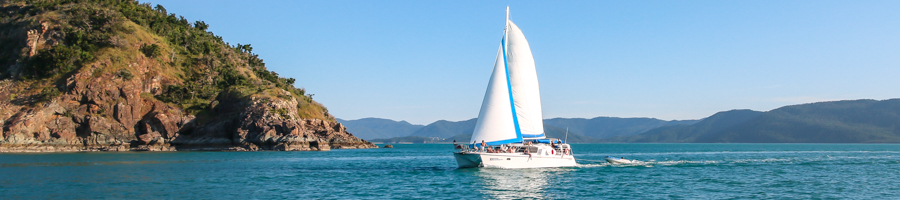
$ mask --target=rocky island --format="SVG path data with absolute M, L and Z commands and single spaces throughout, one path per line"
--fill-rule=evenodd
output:
M 367 148 L 378 148 L 373 144 L 354 136 L 303 89 L 293 87 L 295 79 L 282 77 L 268 69 L 249 44 L 229 44 L 207 30 L 208 26 L 204 21 L 189 22 L 185 18 L 167 12 L 163 6 L 131 1 L 35 1 L 13 0 L 0 3 L 0 115 L 0 152 L 127 151 L 225 150 L 240 151 L 273 150 L 294 151 Z

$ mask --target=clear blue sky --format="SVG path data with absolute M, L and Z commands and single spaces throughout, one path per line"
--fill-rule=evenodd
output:
M 375 117 L 425 124 L 441 119 L 456 121 L 477 117 L 502 33 L 506 5 L 510 6 L 511 18 L 523 31 L 529 41 L 535 58 L 541 90 L 544 118 L 567 117 L 652 117 L 662 119 L 699 119 L 723 110 L 746 109 L 766 111 L 787 105 L 844 99 L 888 99 L 900 96 L 900 1 L 502 1 L 289 1 L 158 0 L 145 2 L 163 5 L 168 11 L 184 16 L 191 21 L 202 20 L 210 24 L 210 30 L 232 44 L 250 44 L 272 71 L 297 79 L 296 86 L 305 88 L 335 116 L 344 119 Z

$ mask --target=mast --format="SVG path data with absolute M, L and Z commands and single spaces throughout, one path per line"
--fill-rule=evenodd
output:
M 508 39 L 509 21 L 509 6 L 507 6 L 506 13 L 506 18 L 504 32 L 504 41 L 507 39 Z M 504 42 L 504 44 L 505 47 L 509 47 L 507 46 L 506 46 L 508 42 Z
M 509 23 L 509 6 L 507 6 L 506 13 L 506 19 L 505 24 L 503 41 L 504 49 L 507 49 L 508 47 L 508 41 Z M 505 50 L 504 53 L 505 54 L 506 54 Z M 506 57 L 506 55 L 503 56 Z

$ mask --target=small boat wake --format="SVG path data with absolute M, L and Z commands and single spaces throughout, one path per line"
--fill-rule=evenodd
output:
M 577 167 L 653 167 L 657 165 L 662 166 L 669 166 L 691 164 L 697 164 L 701 165 L 712 164 L 719 164 L 719 161 L 697 161 L 679 160 L 675 161 L 669 160 L 665 161 L 647 160 L 649 161 L 632 160 L 626 159 L 622 157 L 617 158 L 615 157 L 608 156 L 601 160 L 595 160 L 577 159 L 580 161 L 587 161 L 591 163 L 579 163 Z
M 579 159 L 579 161 L 588 161 L 590 162 L 578 163 L 577 167 L 583 167 L 587 168 L 596 167 L 643 167 L 666 166 L 693 165 L 699 165 L 718 164 L 718 161 L 689 161 L 685 160 L 675 161 L 658 161 L 652 160 L 646 161 L 632 160 L 628 160 L 631 162 L 612 162 L 603 160 L 591 160 Z
M 578 167 L 606 167 L 610 166 L 615 167 L 629 167 L 634 166 L 653 167 L 653 165 L 657 163 L 652 160 L 648 162 L 635 160 L 630 160 L 622 158 L 617 158 L 608 156 L 603 160 L 593 160 L 579 159 L 579 161 L 588 161 L 593 163 L 578 164 Z
M 811 159 L 785 158 L 759 158 L 737 159 L 715 160 L 661 160 L 663 161 L 651 160 L 644 161 L 627 159 L 620 157 L 611 157 L 607 156 L 602 160 L 596 160 L 578 159 L 579 162 L 578 167 L 643 167 L 666 166 L 693 166 L 716 165 L 749 165 L 772 164 L 796 164 L 800 165 L 809 164 L 814 164 L 824 162 L 835 162 L 835 160 L 849 162 L 848 160 L 871 159 L 890 159 L 891 157 L 884 156 L 880 157 L 866 157 L 862 158 L 852 157 L 836 157 L 831 156 L 819 158 Z M 896 163 L 894 162 L 885 162 L 888 163 Z
M 625 157 L 615 157 L 596 154 L 591 154 L 581 157 L 595 159 L 597 160 L 581 159 L 577 159 L 578 163 L 577 167 L 587 168 L 600 167 L 623 168 L 636 167 L 687 167 L 710 166 L 738 166 L 779 165 L 812 165 L 835 164 L 845 164 L 872 163 L 893 164 L 900 163 L 897 158 L 896 152 L 866 152 L 862 151 L 844 152 L 834 152 L 824 151 L 811 153 L 803 152 L 788 152 L 783 155 L 762 156 L 755 152 L 743 153 L 747 156 L 723 156 L 719 157 L 703 156 L 697 156 L 694 158 L 679 156 L 675 159 L 667 158 L 656 160 L 646 156 L 647 154 L 625 154 L 645 160 L 630 159 Z M 794 154 L 815 154 L 811 155 L 798 156 Z

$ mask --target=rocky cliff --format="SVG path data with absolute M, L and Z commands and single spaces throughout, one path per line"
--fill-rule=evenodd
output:
M 371 143 L 353 136 L 319 104 L 312 100 L 312 95 L 304 95 L 305 90 L 293 88 L 293 79 L 282 78 L 267 70 L 248 45 L 231 46 L 221 41 L 219 37 L 205 31 L 207 25 L 200 21 L 193 24 L 166 12 L 161 5 L 153 9 L 148 5 L 135 2 L 87 2 L 45 1 L 35 4 L 22 1 L 0 3 L 0 92 L 0 152 L 117 151 L 233 150 L 238 151 L 273 150 L 294 151 L 367 148 L 378 148 Z

